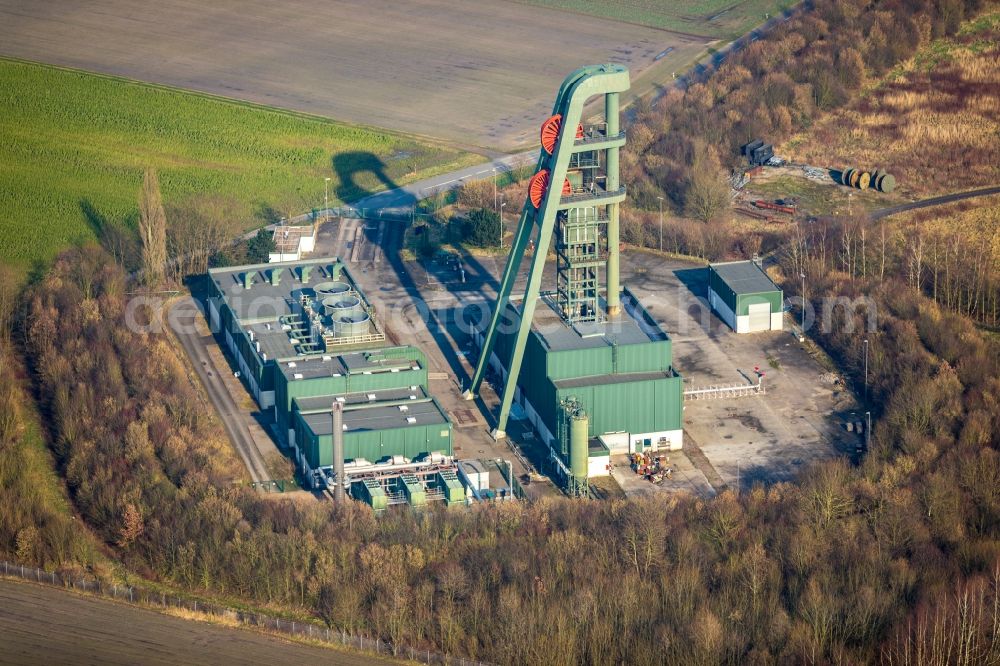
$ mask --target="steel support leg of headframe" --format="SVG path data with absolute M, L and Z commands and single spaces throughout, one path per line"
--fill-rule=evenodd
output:
M 514 284 L 519 274 L 522 260 L 533 228 L 537 213 L 527 196 L 499 286 L 496 304 L 491 316 L 490 324 L 484 333 L 481 351 L 470 386 L 465 392 L 464 396 L 468 401 L 477 395 L 491 358 L 499 326 L 507 307 Z M 584 74 L 582 69 L 576 71 L 564 80 L 558 94 L 555 109 L 561 106 L 572 82 Z M 541 150 L 535 172 L 542 168 L 550 157 Z
M 620 242 L 619 203 L 612 203 L 608 208 L 607 238 L 608 248 L 608 255 L 606 271 L 607 279 L 607 292 L 606 297 L 608 318 L 616 318 L 620 313 L 620 293 L 619 270 Z M 608 136 L 616 136 L 619 132 L 619 93 L 608 93 L 605 98 L 605 112 Z M 608 191 L 618 190 L 619 184 L 619 147 L 612 147 L 607 150 L 606 164 L 607 182 L 606 186 Z
M 530 199 L 526 204 L 504 274 L 489 328 L 486 332 L 472 383 L 466 397 L 471 398 L 477 393 L 495 345 L 497 330 L 509 301 L 510 295 L 531 230 L 537 225 L 538 234 L 528 276 L 528 282 L 520 314 L 520 319 L 506 379 L 502 392 L 500 410 L 494 437 L 500 439 L 504 436 L 540 288 L 544 265 L 551 241 L 557 214 L 560 208 L 561 192 L 576 139 L 576 129 L 581 120 L 584 105 L 590 97 L 600 94 L 616 94 L 613 102 L 605 101 L 607 109 L 615 109 L 614 127 L 617 131 L 617 94 L 629 89 L 629 76 L 626 68 L 615 65 L 601 65 L 581 68 L 566 78 L 560 89 L 553 112 L 562 116 L 559 138 L 551 156 L 541 153 L 538 168 L 546 166 L 550 169 L 549 188 L 536 213 Z M 617 239 L 614 249 L 617 261 Z M 615 155 L 617 170 L 617 149 Z

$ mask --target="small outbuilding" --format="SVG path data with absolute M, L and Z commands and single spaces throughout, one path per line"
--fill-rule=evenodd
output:
M 783 315 L 783 293 L 758 264 L 751 260 L 709 264 L 708 295 L 710 306 L 737 334 L 782 329 Z

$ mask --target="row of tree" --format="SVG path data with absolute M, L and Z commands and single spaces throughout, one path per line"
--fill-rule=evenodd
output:
M 1 339 L 0 344 L 0 505 L 0 559 L 29 564 L 47 563 L 50 567 L 73 563 L 91 565 L 101 561 L 94 542 L 75 519 L 67 504 L 59 477 L 54 471 L 52 456 L 49 450 L 27 385 L 25 368 L 11 340 Z
M 222 197 L 207 195 L 169 204 L 163 203 L 157 172 L 148 168 L 144 173 L 138 200 L 138 213 L 135 217 L 135 230 L 128 224 L 115 224 L 106 219 L 96 210 L 85 203 L 85 211 L 97 232 L 99 242 L 116 261 L 138 275 L 143 283 L 155 288 L 169 282 L 180 283 L 187 276 L 205 273 L 210 267 L 267 262 L 269 255 L 275 248 L 272 234 L 262 227 L 256 234 L 243 238 L 244 221 L 232 212 L 238 208 L 233 200 Z M 275 221 L 273 211 L 264 210 L 260 214 L 266 225 Z

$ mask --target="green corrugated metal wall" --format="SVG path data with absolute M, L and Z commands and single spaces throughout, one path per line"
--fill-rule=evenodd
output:
M 626 431 L 638 433 L 680 429 L 682 416 L 682 377 L 668 377 L 639 381 L 629 381 L 629 373 L 668 372 L 672 366 L 672 344 L 670 340 L 656 341 L 633 345 L 606 346 L 588 349 L 547 352 L 538 335 L 533 330 L 527 339 L 519 383 L 521 390 L 554 436 L 558 436 L 559 405 L 561 400 L 574 397 L 582 402 L 590 417 L 590 434 L 594 436 L 609 432 Z M 557 389 L 554 383 L 560 380 L 620 374 L 621 382 L 569 389 Z M 515 331 L 498 336 L 495 350 L 504 364 L 508 364 Z
M 587 349 L 550 352 L 546 355 L 547 369 L 548 376 L 553 380 L 610 374 L 611 370 L 611 346 L 605 348 Z
M 420 455 L 434 451 L 440 451 L 448 455 L 452 455 L 452 432 L 450 424 L 419 425 L 375 431 L 344 432 L 345 459 L 363 458 L 373 463 L 387 456 L 400 455 L 413 459 Z M 296 418 L 296 440 L 312 468 L 332 465 L 332 435 L 314 436 L 300 419 Z
M 532 331 L 526 342 L 519 384 L 522 391 L 529 401 L 538 411 L 541 418 L 547 423 L 554 423 L 558 406 L 556 402 L 554 386 L 546 375 L 546 355 L 543 347 L 537 336 Z M 508 366 L 514 338 L 516 331 L 498 336 L 495 351 L 504 364 Z
M 735 313 L 737 305 L 735 293 L 723 279 L 718 274 L 713 268 L 709 267 L 709 288 L 716 293 L 731 310 Z
M 426 363 L 422 362 L 419 370 L 408 369 L 397 372 L 384 372 L 369 374 L 354 374 L 337 377 L 323 377 L 297 380 L 293 379 L 289 380 L 280 372 L 275 369 L 277 377 L 275 392 L 275 403 L 278 409 L 278 422 L 281 428 L 287 428 L 292 408 L 292 399 L 298 397 L 331 396 L 349 392 L 353 393 L 420 386 L 426 389 L 428 381 Z
M 632 345 L 618 345 L 615 349 L 610 345 L 595 348 L 559 351 L 546 351 L 537 334 L 533 330 L 526 341 L 521 380 L 522 385 L 531 384 L 544 377 L 557 381 L 564 379 L 624 373 L 668 371 L 672 364 L 672 345 L 670 340 L 656 341 Z M 499 336 L 494 349 L 505 365 L 509 363 L 510 351 L 513 341 L 513 334 Z
M 545 357 L 547 364 L 547 375 L 554 381 L 564 379 L 624 373 L 666 371 L 671 367 L 671 341 L 665 340 L 640 344 L 611 346 L 550 352 Z
M 682 413 L 682 377 L 665 377 L 658 379 L 572 388 L 558 389 L 555 402 L 572 397 L 580 401 L 590 417 L 590 435 L 595 436 L 610 432 L 628 431 L 637 433 L 680 429 Z
M 672 344 L 670 340 L 664 340 L 647 343 L 642 345 L 619 345 L 617 349 L 617 373 L 627 373 L 661 371 L 667 372 L 672 366 Z

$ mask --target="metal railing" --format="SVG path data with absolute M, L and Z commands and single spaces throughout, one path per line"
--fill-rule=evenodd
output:
M 244 626 L 257 628 L 291 637 L 313 640 L 395 657 L 407 658 L 415 662 L 448 666 L 491 666 L 487 663 L 392 643 L 384 640 L 333 628 L 315 622 L 291 620 L 177 596 L 145 587 L 111 584 L 79 578 L 4 561 L 0 565 L 0 575 L 62 588 L 71 589 L 135 604 L 160 608 L 178 608 L 235 621 Z
M 375 333 L 370 333 L 354 336 L 347 336 L 325 335 L 323 337 L 324 345 L 327 350 L 338 346 L 351 345 L 362 343 L 371 343 L 384 341 L 386 338 L 385 333 L 377 332 Z
M 617 190 L 609 191 L 600 186 L 596 186 L 592 191 L 585 191 L 560 197 L 560 206 L 590 201 L 595 201 L 607 198 L 624 197 L 626 193 L 626 186 L 620 186 Z
M 763 382 L 756 384 L 748 384 L 716 385 L 699 388 L 688 389 L 683 392 L 683 400 L 700 400 L 751 396 L 758 395 L 762 395 L 766 393 Z
M 587 145 L 611 141 L 622 141 L 626 138 L 624 131 L 620 131 L 617 135 L 609 136 L 606 135 L 606 130 L 602 131 L 594 131 L 591 135 L 586 135 L 582 138 L 577 138 L 574 145 L 579 146 Z

